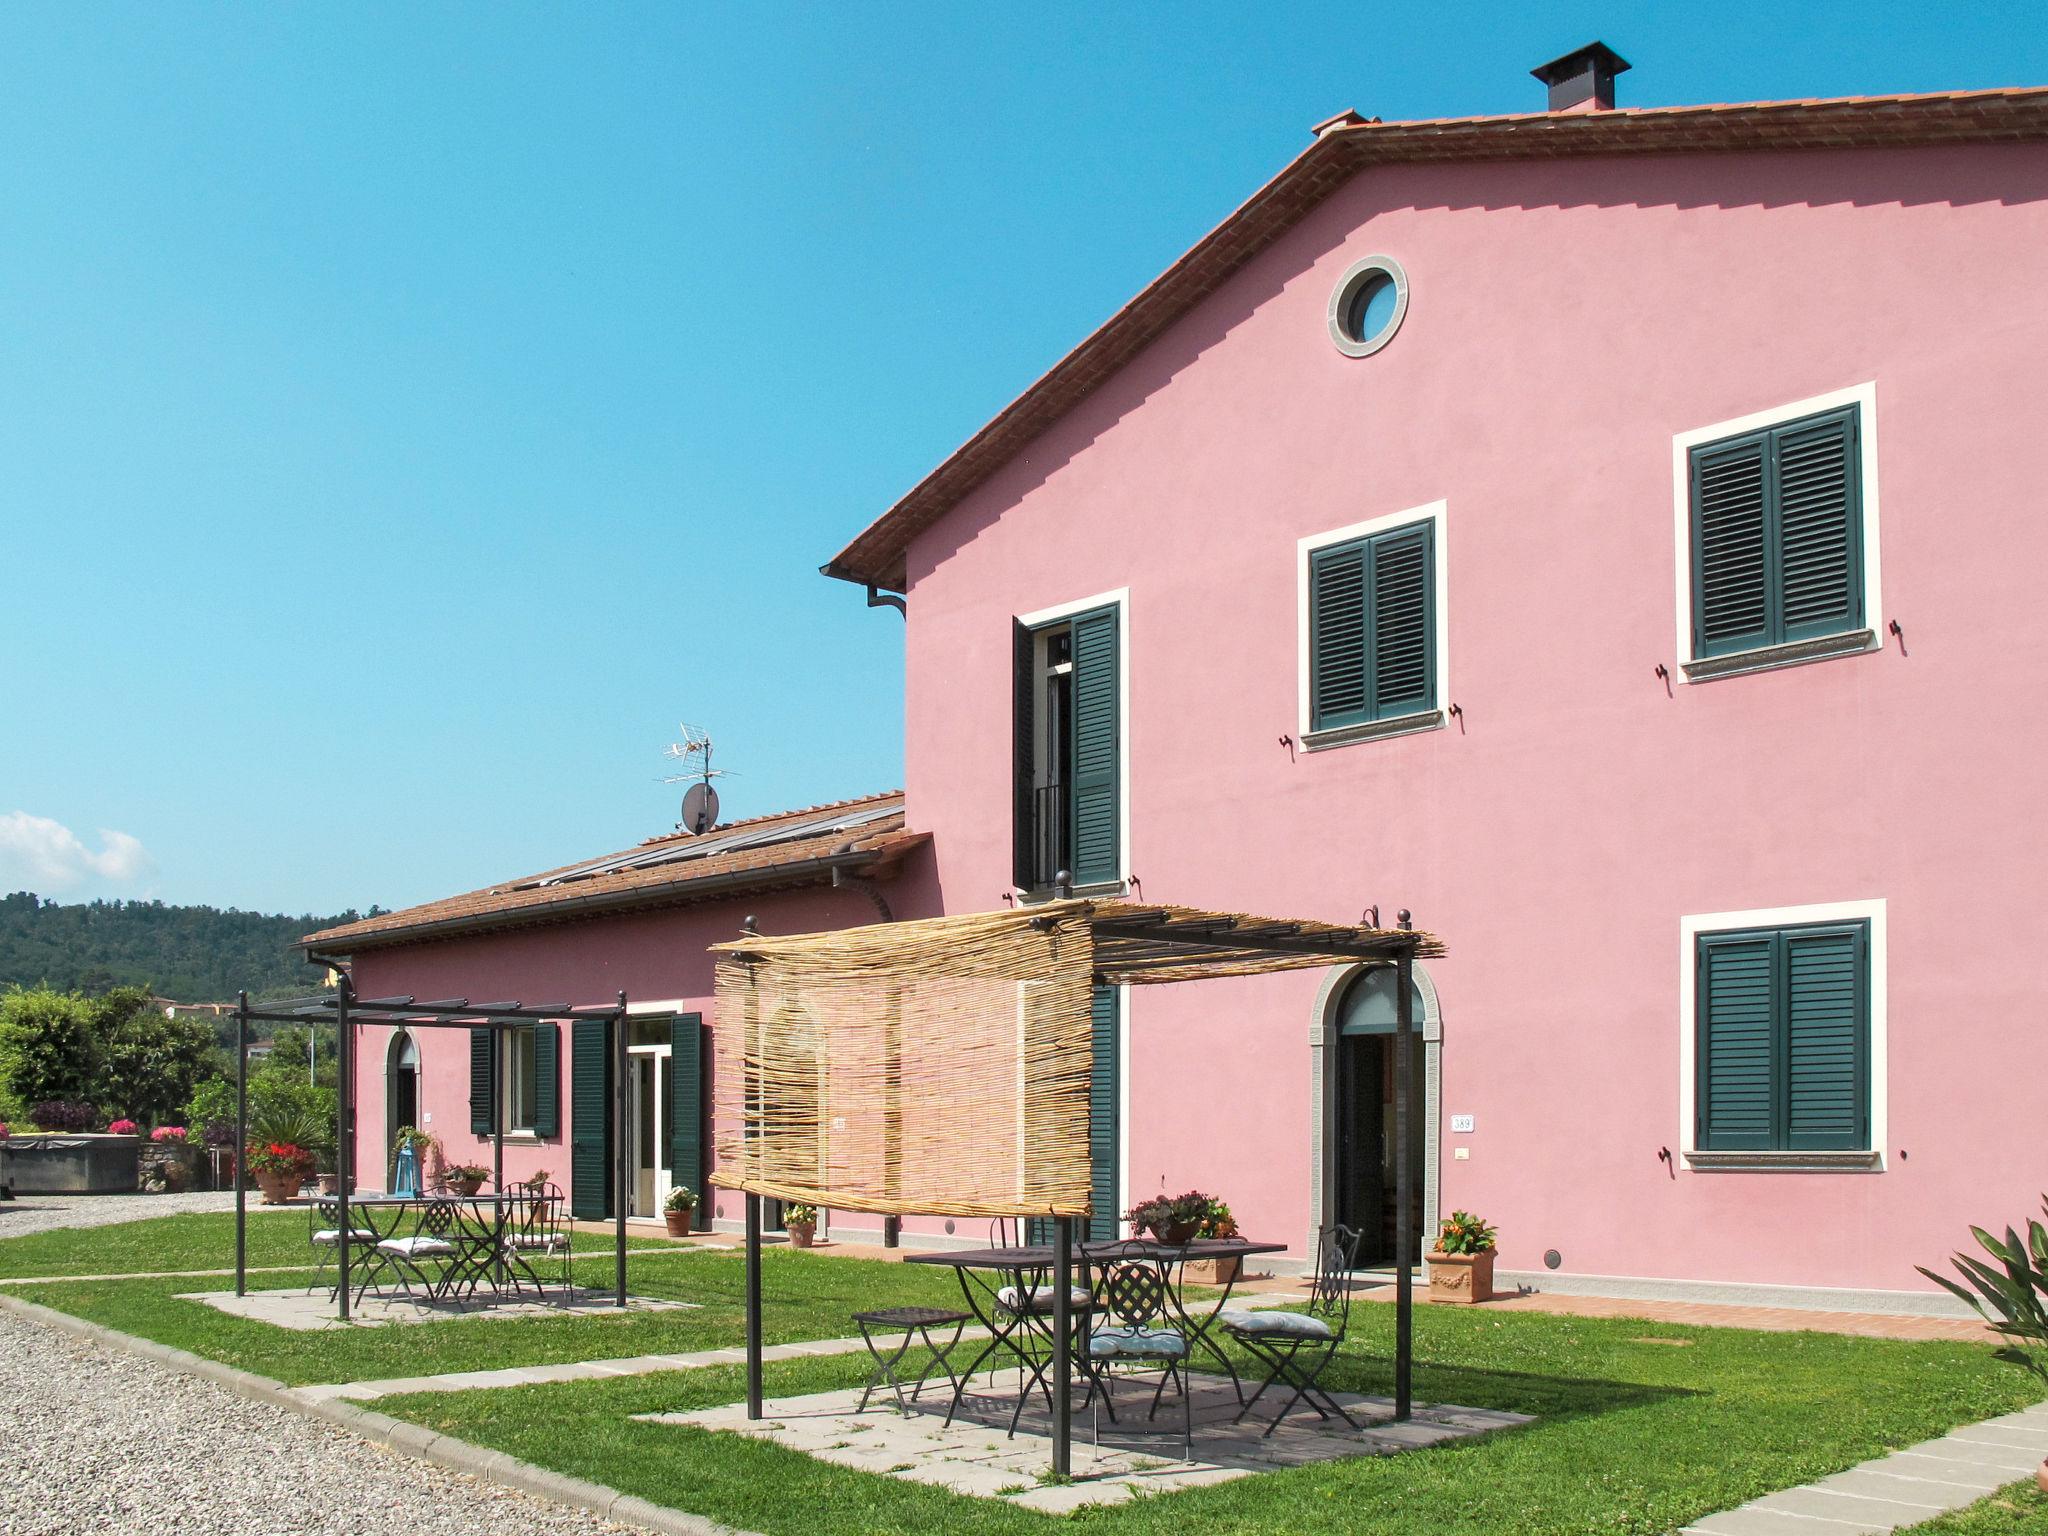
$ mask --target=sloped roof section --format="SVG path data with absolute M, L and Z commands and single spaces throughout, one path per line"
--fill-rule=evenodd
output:
M 928 838 L 905 829 L 902 792 L 895 791 L 718 825 L 701 835 L 675 834 L 654 838 L 629 849 L 305 936 L 300 946 L 329 953 L 346 953 L 403 942 L 737 896 L 741 894 L 829 882 L 835 870 L 872 877 L 891 874 L 904 856 Z
M 1379 164 L 1674 154 L 1878 148 L 2048 140 L 2048 86 L 1978 91 L 1387 122 L 1342 113 L 1320 125 L 1306 150 L 914 487 L 822 568 L 831 577 L 900 590 L 906 583 L 905 551 L 915 536 L 930 527 L 1163 332 L 1296 225 L 1356 172 Z

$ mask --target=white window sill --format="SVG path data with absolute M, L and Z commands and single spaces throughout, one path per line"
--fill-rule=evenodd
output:
M 1077 884 L 1071 886 L 1071 895 L 1076 898 L 1101 898 L 1120 899 L 1128 894 L 1128 881 L 1121 879 L 1115 881 Z M 1052 887 L 1046 886 L 1018 893 L 1019 907 L 1030 907 L 1060 899 Z
M 1360 742 L 1416 733 L 1443 728 L 1447 717 L 1442 709 L 1433 709 L 1416 713 L 1321 730 L 1305 731 L 1300 738 L 1303 751 L 1310 752 L 1328 750 Z
M 1875 630 L 1867 628 L 1781 645 L 1685 661 L 1681 666 L 1690 682 L 1699 682 L 1804 664 L 1878 649 Z
M 1702 1172 L 1734 1171 L 1871 1173 L 1883 1171 L 1881 1154 L 1875 1151 L 1841 1151 L 1687 1150 L 1684 1154 L 1689 1169 Z
M 535 1132 L 528 1130 L 515 1131 L 509 1129 L 503 1132 L 503 1143 L 508 1146 L 539 1146 L 545 1144 L 544 1140 Z

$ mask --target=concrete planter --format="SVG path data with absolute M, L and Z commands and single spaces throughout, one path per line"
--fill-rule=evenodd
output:
M 1476 1254 L 1449 1254 L 1431 1251 L 1427 1256 L 1430 1302 L 1469 1304 L 1490 1300 L 1494 1293 L 1493 1286 L 1495 1251 L 1490 1249 Z
M 38 1134 L 13 1136 L 0 1145 L 0 1153 L 7 1165 L 0 1182 L 10 1184 L 16 1194 L 98 1194 L 135 1193 L 139 1186 L 141 1138 L 132 1135 Z

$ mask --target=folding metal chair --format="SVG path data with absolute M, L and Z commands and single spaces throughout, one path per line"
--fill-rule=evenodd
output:
M 1355 1229 L 1335 1224 L 1319 1234 L 1317 1264 L 1310 1302 L 1299 1311 L 1226 1308 L 1216 1316 L 1219 1325 L 1267 1367 L 1267 1377 L 1236 1416 L 1240 1423 L 1276 1381 L 1295 1392 L 1264 1433 L 1269 1437 L 1288 1413 L 1305 1400 L 1325 1422 L 1333 1412 L 1354 1429 L 1361 1427 L 1318 1382 L 1343 1342 L 1347 1330 L 1351 1298 L 1351 1272 L 1362 1233 Z
M 1120 1364 L 1162 1371 L 1147 1418 L 1155 1418 L 1167 1384 L 1177 1382 L 1183 1399 L 1185 1459 L 1192 1461 L 1192 1396 L 1185 1368 L 1191 1348 L 1187 1334 L 1176 1326 L 1170 1300 L 1173 1270 L 1180 1261 L 1139 1240 L 1083 1254 L 1082 1271 L 1085 1280 L 1093 1270 L 1099 1276 L 1090 1287 L 1094 1299 L 1092 1314 L 1078 1351 L 1080 1364 L 1090 1383 L 1086 1404 L 1092 1408 L 1095 1443 L 1100 1446 L 1100 1414 L 1105 1406 L 1117 1423 L 1112 1395 L 1113 1367 Z

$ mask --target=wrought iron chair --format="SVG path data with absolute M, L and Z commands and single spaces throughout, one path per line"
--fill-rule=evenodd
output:
M 1123 1365 L 1161 1372 L 1147 1419 L 1155 1418 L 1167 1384 L 1177 1382 L 1183 1401 L 1184 1458 L 1192 1462 L 1192 1393 L 1186 1370 L 1190 1352 L 1189 1336 L 1175 1323 L 1171 1295 L 1179 1260 L 1162 1254 L 1153 1244 L 1134 1241 L 1083 1253 L 1082 1275 L 1092 1279 L 1093 1313 L 1077 1342 L 1078 1363 L 1089 1382 L 1087 1405 L 1093 1409 L 1094 1440 L 1099 1447 L 1101 1411 L 1107 1406 L 1113 1423 L 1117 1421 L 1112 1395 L 1113 1367 Z
M 504 1258 L 531 1281 L 545 1300 L 545 1286 L 534 1265 L 557 1264 L 565 1301 L 574 1300 L 572 1233 L 565 1215 L 565 1197 L 560 1185 L 549 1183 L 516 1186 L 504 1237 Z
M 307 1288 L 309 1292 L 318 1287 L 321 1277 L 332 1267 L 337 1267 L 341 1228 L 340 1202 L 337 1198 L 319 1197 L 309 1209 L 309 1242 L 317 1257 L 315 1275 Z M 352 1260 L 356 1253 L 371 1254 L 382 1235 L 360 1215 L 360 1208 L 352 1204 L 350 1225 Z M 338 1268 L 335 1283 L 329 1287 L 329 1300 L 333 1299 L 339 1287 Z
M 1240 1423 L 1274 1383 L 1294 1387 L 1294 1395 L 1264 1432 L 1269 1437 L 1288 1413 L 1305 1400 L 1326 1422 L 1333 1412 L 1355 1430 L 1361 1426 L 1318 1382 L 1343 1342 L 1347 1330 L 1351 1299 L 1351 1273 L 1362 1234 L 1356 1229 L 1334 1224 L 1319 1234 L 1317 1263 L 1311 1296 L 1306 1306 L 1297 1311 L 1226 1308 L 1218 1314 L 1217 1323 L 1266 1367 L 1267 1377 L 1236 1416 Z
M 428 1302 L 446 1294 L 468 1266 L 462 1245 L 463 1217 L 461 1201 L 436 1196 L 421 1203 L 413 1232 L 405 1237 L 387 1237 L 377 1242 L 374 1249 L 378 1263 L 365 1278 L 358 1300 L 378 1273 L 387 1268 L 399 1278 L 408 1298 L 420 1304 L 422 1298 L 412 1284 L 416 1277 Z M 437 1267 L 432 1275 L 425 1267 L 431 1263 Z

